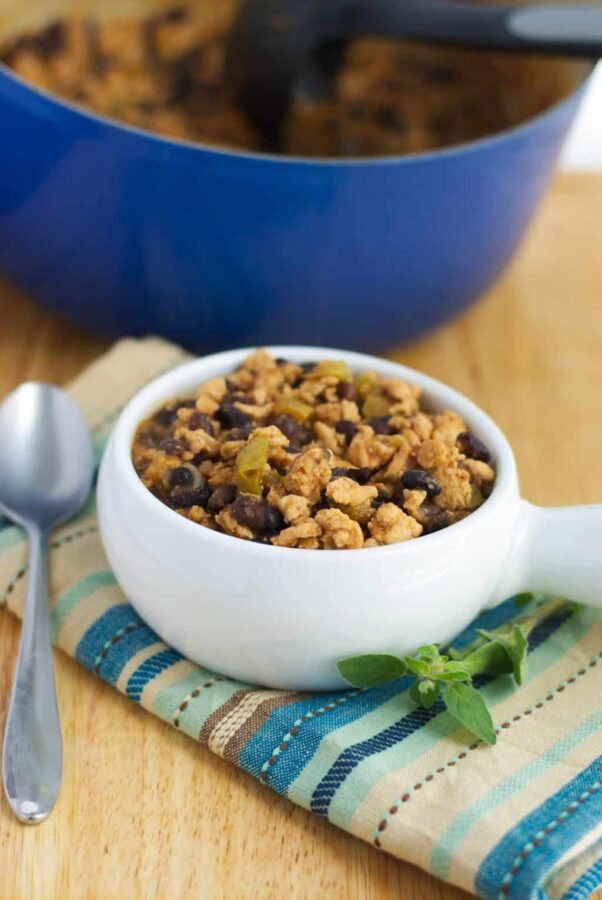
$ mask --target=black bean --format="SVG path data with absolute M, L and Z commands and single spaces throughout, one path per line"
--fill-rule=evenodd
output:
M 339 420 L 335 426 L 335 430 L 339 433 L 344 435 L 347 444 L 350 444 L 357 431 L 357 427 L 355 423 L 349 420 Z
M 215 416 L 224 427 L 229 428 L 240 428 L 249 424 L 253 421 L 251 416 L 232 405 L 226 404 L 222 404 L 216 412 Z
M 452 520 L 451 513 L 438 507 L 436 504 L 425 501 L 421 507 L 421 519 L 423 526 L 424 533 L 431 533 L 442 529 L 450 525 Z
M 182 400 L 177 404 L 181 408 L 194 409 L 196 406 L 196 400 L 193 398 L 187 398 Z
M 161 426 L 168 427 L 177 419 L 177 409 L 165 407 L 155 412 L 152 418 L 153 422 Z
M 234 485 L 225 484 L 216 488 L 210 496 L 208 501 L 207 508 L 213 512 L 218 512 L 224 508 L 224 507 L 233 502 L 236 497 L 237 491 Z
M 375 470 L 368 467 L 353 468 L 335 467 L 331 470 L 333 477 L 348 477 L 360 484 L 365 484 L 369 481 Z
M 154 19 L 157 24 L 181 22 L 187 18 L 188 12 L 184 7 L 172 7 L 158 14 Z
M 205 480 L 201 474 L 197 466 L 190 462 L 185 462 L 183 465 L 171 471 L 168 476 L 169 483 L 172 487 L 172 495 L 177 498 L 180 494 L 185 495 L 189 493 L 194 492 L 205 487 Z
M 291 387 L 296 388 L 298 387 L 303 383 L 305 375 L 316 367 L 316 363 L 312 362 L 305 362 L 303 363 L 298 363 L 298 364 L 302 371 L 302 375 L 293 381 Z
M 179 439 L 168 437 L 159 444 L 159 449 L 169 455 L 177 456 L 181 456 L 188 450 L 188 446 L 186 442 Z
M 373 498 L 371 502 L 371 507 L 375 509 L 384 503 L 391 502 L 392 498 L 390 493 L 386 489 L 379 487 L 376 489 L 378 490 L 377 497 Z
M 349 472 L 357 472 L 357 469 L 347 469 L 343 466 L 335 466 L 330 470 L 331 478 L 349 478 Z
M 254 424 L 251 422 L 238 428 L 231 429 L 222 436 L 224 440 L 234 441 L 237 440 L 246 440 L 250 435 L 254 429 Z
M 112 66 L 110 60 L 101 56 L 97 56 L 94 60 L 91 66 L 92 73 L 99 78 L 103 78 Z M 161 105 L 158 103 L 152 103 L 147 101 L 138 104 L 141 111 L 149 114 L 158 111 Z M 85 91 L 81 91 L 82 97 L 83 100 L 87 95 Z
M 270 420 L 270 424 L 276 426 L 289 440 L 294 437 L 298 427 L 298 423 L 292 416 L 284 414 L 275 414 Z
M 192 415 L 186 426 L 191 430 L 202 430 L 211 436 L 214 436 L 214 430 L 213 425 L 208 415 L 197 410 Z
M 379 124 L 386 128 L 396 127 L 398 119 L 397 114 L 397 110 L 391 106 L 386 106 L 378 112 L 378 120 Z
M 35 34 L 26 36 L 15 42 L 11 50 L 11 55 L 22 50 L 29 50 L 37 54 L 45 60 L 50 57 L 63 48 L 65 41 L 65 31 L 63 22 L 57 21 L 51 23 L 43 29 Z
M 493 482 L 483 482 L 480 489 L 484 499 L 487 499 L 491 494 L 493 490 L 494 484 Z
M 419 469 L 405 471 L 401 477 L 401 483 L 403 487 L 412 490 L 416 490 L 425 491 L 429 497 L 437 496 L 441 491 L 441 487 L 435 478 L 425 470 Z
M 136 443 L 143 447 L 150 448 L 155 448 L 157 445 L 157 441 L 155 436 L 152 432 L 148 431 L 139 431 L 136 437 Z
M 390 426 L 386 418 L 380 418 L 376 419 L 372 419 L 368 420 L 368 424 L 373 428 L 375 434 L 384 435 L 389 435 L 394 433 L 394 429 Z
M 235 499 L 232 505 L 232 513 L 238 522 L 258 532 L 274 532 L 280 530 L 284 524 L 284 520 L 279 510 L 262 500 L 256 499 L 247 495 L 241 495 Z
M 187 51 L 180 55 L 171 62 L 171 68 L 172 80 L 169 93 L 169 101 L 172 103 L 185 103 L 198 88 L 198 80 L 195 69 L 201 63 L 202 55 L 199 48 L 196 48 L 191 51 Z
M 356 391 L 355 387 L 353 383 L 348 381 L 340 381 L 337 386 L 337 395 L 339 399 L 344 400 L 354 401 L 356 398 Z
M 281 530 L 284 525 L 284 518 L 278 509 L 268 504 L 266 512 L 267 530 L 271 532 L 276 532 Z
M 263 501 L 249 496 L 244 495 L 236 498 L 232 505 L 232 513 L 238 522 L 251 528 L 258 531 L 263 530 L 262 526 L 265 520 L 263 505 Z
M 396 503 L 398 506 L 403 507 L 403 493 L 404 489 L 400 480 L 392 485 L 392 502 Z
M 178 486 L 171 491 L 169 499 L 172 505 L 184 507 L 198 506 L 205 507 L 209 498 L 210 490 L 201 476 L 201 486 L 195 489 L 189 489 L 185 487 Z
M 490 460 L 491 455 L 487 446 L 471 432 L 462 432 L 458 437 L 456 441 L 457 447 L 463 454 L 469 458 L 486 462 Z
M 431 67 L 428 74 L 429 80 L 442 84 L 447 84 L 453 81 L 455 76 L 455 71 L 453 67 L 448 65 L 439 65 L 441 66 Z
M 171 469 L 168 476 L 168 480 L 171 487 L 182 486 L 192 486 L 194 479 L 194 474 L 192 467 L 184 466 Z
M 310 428 L 307 428 L 303 426 L 299 426 L 296 431 L 294 435 L 293 442 L 295 446 L 302 447 L 304 446 L 312 440 L 313 440 L 313 434 Z

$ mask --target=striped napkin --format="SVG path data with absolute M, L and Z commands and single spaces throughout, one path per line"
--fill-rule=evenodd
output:
M 391 854 L 490 900 L 544 898 L 575 900 L 588 896 L 602 881 L 602 618 L 593 611 L 552 604 L 530 636 L 529 677 L 519 691 L 504 677 L 479 682 L 498 728 L 498 744 L 492 749 L 475 742 L 439 705 L 429 710 L 416 708 L 407 696 L 408 678 L 368 691 L 353 690 L 315 695 L 254 689 L 193 664 L 165 644 L 140 619 L 118 587 L 101 548 L 93 495 L 80 515 L 53 534 L 51 568 L 52 621 L 55 644 L 122 693 L 296 803 Z M 88 418 L 99 459 L 113 421 L 129 397 L 153 377 L 188 359 L 180 349 L 156 339 L 121 342 L 74 381 L 70 391 Z M 6 522 L 0 523 L 0 601 L 20 614 L 26 578 L 26 547 L 21 530 Z M 517 615 L 517 607 L 511 601 L 482 615 L 458 640 L 458 645 L 470 642 L 477 627 L 493 628 Z

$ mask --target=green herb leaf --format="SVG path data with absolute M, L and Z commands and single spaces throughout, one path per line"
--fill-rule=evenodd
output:
M 429 644 L 420 646 L 416 652 L 416 657 L 425 661 L 434 663 L 439 661 L 441 659 L 439 651 L 439 644 Z
M 520 624 L 516 623 L 501 631 L 496 631 L 492 632 L 481 630 L 479 633 L 486 638 L 491 641 L 501 644 L 507 653 L 511 662 L 511 667 L 508 671 L 513 672 L 515 680 L 518 685 L 522 684 L 526 675 L 528 642 L 525 632 Z
M 421 659 L 414 657 L 407 656 L 403 659 L 408 671 L 416 675 L 423 676 L 429 675 L 431 668 L 429 663 Z
M 526 606 L 533 600 L 535 595 L 531 592 L 524 592 L 520 593 L 514 597 L 514 602 L 515 606 L 520 607 Z
M 436 701 L 440 693 L 440 685 L 429 679 L 423 680 L 421 679 L 414 682 L 410 691 L 410 694 L 414 702 L 428 709 L 432 707 Z
M 456 682 L 469 681 L 472 674 L 463 661 L 447 661 L 441 671 L 433 672 L 433 676 L 442 681 L 451 682 Z
M 416 679 L 412 684 L 409 691 L 410 697 L 414 703 L 421 706 L 422 704 L 422 698 L 419 690 L 420 680 Z
M 521 685 L 526 677 L 527 663 L 528 640 L 519 625 L 515 625 L 513 631 L 514 642 L 513 657 L 514 678 L 517 684 Z
M 340 674 L 355 687 L 366 688 L 374 687 L 404 675 L 407 669 L 402 659 L 388 654 L 369 654 L 346 658 L 339 661 L 337 665 Z
M 445 686 L 443 693 L 443 699 L 449 713 L 477 737 L 489 745 L 494 745 L 496 741 L 496 736 L 490 714 L 482 697 L 475 688 L 470 685 L 461 683 L 450 683 Z
M 499 675 L 513 672 L 514 660 L 503 642 L 496 639 L 485 643 L 475 649 L 462 659 L 461 663 L 472 675 L 483 674 Z

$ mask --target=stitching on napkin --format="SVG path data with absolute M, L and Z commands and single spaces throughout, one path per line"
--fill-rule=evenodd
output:
M 407 803 L 415 793 L 434 780 L 436 776 L 442 774 L 449 768 L 453 767 L 462 760 L 466 758 L 469 752 L 478 748 L 483 742 L 477 741 L 462 749 L 460 753 L 429 773 L 404 792 L 383 814 L 373 834 L 373 843 L 377 848 L 381 848 L 380 835 L 386 830 L 389 818 L 397 813 L 402 804 Z M 499 734 L 501 730 L 508 729 L 512 724 L 542 708 L 546 703 L 552 701 L 570 685 L 596 666 L 602 658 L 602 650 L 587 663 L 574 672 L 566 679 L 560 681 L 556 688 L 549 691 L 542 699 L 506 720 L 495 728 L 495 733 Z
M 204 682 L 188 694 L 185 697 L 171 715 L 172 723 L 174 727 L 179 728 L 179 713 L 184 711 L 189 705 L 190 701 L 198 697 L 203 690 L 211 687 L 216 683 L 224 680 L 224 676 L 217 676 Z
M 105 642 L 101 650 L 94 661 L 93 671 L 98 674 L 102 663 L 106 658 L 111 647 L 119 642 L 124 637 L 145 623 L 138 621 L 132 621 L 118 629 L 112 637 Z
M 303 723 L 317 716 L 335 709 L 352 699 L 359 694 L 365 691 L 361 689 L 350 692 L 343 697 L 321 707 L 306 713 L 297 719 L 283 737 L 280 743 L 272 752 L 270 756 L 263 764 L 259 778 L 262 783 L 266 783 L 270 767 L 274 765 L 281 753 L 285 751 L 294 737 L 299 733 L 300 728 Z
M 523 847 L 514 859 L 509 870 L 502 880 L 497 900 L 505 900 L 509 893 L 511 883 L 525 861 L 534 850 L 540 846 L 546 837 L 560 826 L 570 815 L 602 786 L 602 781 L 597 780 L 574 800 L 570 802 L 559 815 L 536 833 Z
M 62 536 L 50 542 L 49 546 L 51 550 L 57 549 L 77 539 L 98 531 L 98 525 L 92 525 L 86 527 Z M 27 573 L 28 567 L 27 562 L 21 566 L 10 580 L 0 600 L 0 607 L 5 605 L 10 595 L 20 580 Z

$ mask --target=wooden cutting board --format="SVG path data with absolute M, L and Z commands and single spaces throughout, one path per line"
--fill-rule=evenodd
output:
M 120 898 L 304 898 L 454 900 L 467 895 L 379 852 L 287 802 L 131 703 L 58 653 L 57 677 L 65 746 L 63 790 L 51 819 L 37 828 L 24 828 L 13 819 L 4 800 L 0 801 L 0 898 L 49 898 Z M 562 175 L 556 180 L 513 266 L 485 299 L 459 319 L 412 346 L 391 350 L 390 356 L 448 382 L 481 404 L 499 423 L 515 446 L 524 494 L 531 501 L 552 505 L 602 501 L 602 246 L 602 175 Z M 63 383 L 108 345 L 108 341 L 85 334 L 42 311 L 7 285 L 0 285 L 0 398 L 23 379 L 38 378 Z M 0 721 L 4 720 L 18 636 L 18 625 L 5 610 L 0 613 Z

